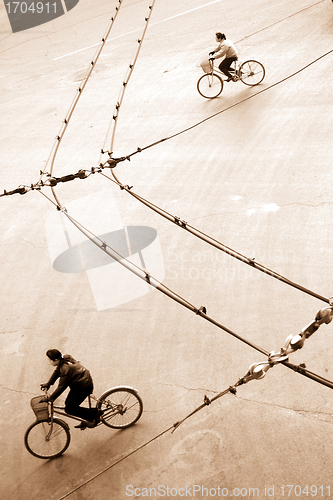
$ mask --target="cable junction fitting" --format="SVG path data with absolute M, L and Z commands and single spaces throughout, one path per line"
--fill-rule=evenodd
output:
M 186 420 L 193 415 L 219 398 L 229 393 L 236 396 L 236 388 L 253 380 L 260 380 L 264 378 L 268 370 L 278 364 L 288 362 L 289 354 L 303 347 L 305 340 L 315 332 L 319 327 L 323 323 L 327 324 L 331 322 L 333 317 L 333 305 L 319 310 L 316 315 L 315 320 L 310 323 L 307 327 L 303 328 L 300 334 L 292 335 L 288 336 L 284 345 L 279 352 L 272 351 L 268 356 L 266 361 L 254 363 L 250 366 L 246 374 L 238 380 L 236 384 L 221 392 L 211 399 L 205 394 L 203 403 L 183 419 L 175 423 L 173 427 L 172 433 Z M 308 376 L 319 383 L 323 383 L 323 378 L 306 370 L 306 365 L 303 363 L 297 366 L 287 364 L 288 367 L 301 374 Z M 326 385 L 333 389 L 332 383 L 327 384 L 328 380 L 324 385 Z M 196 312 L 200 315 L 199 311 L 203 312 L 204 307 L 202 307 Z

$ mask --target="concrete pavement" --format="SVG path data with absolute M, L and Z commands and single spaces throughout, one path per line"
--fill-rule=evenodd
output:
M 331 390 L 278 365 L 262 381 L 254 381 L 200 411 L 174 432 L 163 432 L 202 403 L 204 395 L 212 397 L 236 382 L 262 355 L 154 290 L 142 289 L 110 264 L 100 268 L 96 261 L 79 273 L 70 259 L 61 271 L 54 269 L 56 257 L 64 254 L 63 235 L 49 239 L 60 228 L 54 220 L 55 206 L 37 192 L 0 198 L 2 299 L 1 304 L 1 496 L 6 499 L 122 499 L 150 495 L 181 497 L 195 485 L 204 488 L 195 492 L 198 499 L 219 496 L 293 498 L 328 498 L 332 495 Z M 143 197 L 245 255 L 326 297 L 333 296 L 331 282 L 332 81 L 333 13 L 331 1 L 231 2 L 157 0 L 147 34 L 121 108 L 115 142 L 115 156 L 124 156 L 167 137 L 176 135 L 118 165 L 116 175 Z M 156 230 L 154 251 L 141 250 L 149 265 L 157 264 L 165 285 L 198 307 L 205 305 L 209 314 L 227 327 L 269 351 L 280 349 L 288 335 L 297 333 L 312 320 L 324 303 L 261 273 L 212 248 L 149 210 L 105 178 L 96 175 L 55 187 L 59 200 L 96 234 L 115 233 L 121 226 L 146 227 Z M 1 69 L 1 191 L 36 182 L 69 107 L 117 2 L 81 0 L 69 13 L 45 25 L 12 35 L 4 7 L 0 5 Z M 72 442 L 63 457 L 45 462 L 29 455 L 22 442 L 25 430 L 34 418 L 29 402 L 51 373 L 44 352 L 54 347 L 78 357 L 93 373 L 96 396 L 112 385 L 136 386 L 144 402 L 144 414 L 136 426 L 122 432 L 100 427 L 82 432 L 71 427 Z M 66 133 L 55 164 L 56 177 L 98 165 L 100 150 L 110 140 L 107 130 L 128 64 L 132 59 L 149 4 L 143 1 L 125 0 L 113 30 Z M 202 73 L 198 65 L 215 45 L 214 34 L 222 29 L 236 43 L 242 59 L 253 57 L 265 64 L 266 76 L 260 87 L 246 88 L 241 82 L 226 84 L 221 97 L 208 102 L 197 93 L 196 82 Z M 323 325 L 290 360 L 332 380 L 331 358 L 332 325 Z M 80 234 L 67 229 L 72 244 L 83 244 Z M 119 305 L 109 305 L 99 299 L 113 295 Z M 127 300 L 134 288 L 138 297 Z

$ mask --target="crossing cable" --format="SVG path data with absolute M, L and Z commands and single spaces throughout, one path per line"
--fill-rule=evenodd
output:
M 316 331 L 323 322 L 328 323 L 332 320 L 333 312 L 333 297 L 329 299 L 330 307 L 318 311 L 315 320 L 302 330 L 300 336 L 289 336 L 287 339 L 288 342 L 285 347 L 281 349 L 280 353 L 270 353 L 261 347 L 246 339 L 223 325 L 212 317 L 208 316 L 206 307 L 202 306 L 198 308 L 155 278 L 146 270 L 141 268 L 129 260 L 124 257 L 99 237 L 85 227 L 71 216 L 65 207 L 59 208 L 54 201 L 47 197 L 69 220 L 72 224 L 94 244 L 114 260 L 131 272 L 154 288 L 181 305 L 232 336 L 268 357 L 272 359 L 272 354 L 280 356 L 282 351 L 284 357 L 288 348 L 292 348 L 292 352 L 303 347 L 304 341 Z M 279 361 L 287 367 L 321 384 L 333 389 L 333 383 L 325 378 L 306 369 L 305 365 L 294 365 L 285 358 Z
M 332 389 L 333 389 L 333 382 L 316 375 L 306 369 L 304 364 L 297 366 L 288 362 L 289 354 L 295 352 L 303 347 L 305 342 L 314 332 L 318 330 L 319 326 L 324 323 L 328 324 L 332 321 L 333 315 L 333 301 L 331 298 L 330 307 L 325 308 L 318 311 L 314 320 L 302 330 L 300 334 L 288 336 L 283 347 L 277 352 L 272 351 L 268 356 L 267 361 L 253 363 L 249 368 L 248 372 L 233 385 L 221 392 L 210 400 L 205 394 L 203 403 L 183 419 L 174 424 L 173 432 L 186 420 L 206 406 L 223 396 L 229 393 L 236 395 L 236 388 L 253 380 L 259 380 L 264 378 L 268 370 L 278 364 L 283 364 L 292 369 L 296 369 L 305 376 L 314 375 L 319 379 L 311 377 L 314 380 Z
M 213 118 L 255 97 L 266 91 L 271 89 L 292 78 L 302 72 L 315 63 L 333 53 L 333 49 L 331 49 L 314 60 L 304 66 L 298 70 L 291 74 L 251 95 L 242 99 L 219 111 L 182 130 L 171 135 L 158 140 L 146 146 L 142 147 L 138 147 L 135 151 L 125 157 L 129 160 L 133 156 L 146 150 L 151 148 L 164 142 L 175 138 L 199 126 Z
M 47 197 L 52 202 L 63 215 L 67 217 L 72 224 L 93 243 L 101 250 L 105 252 L 110 257 L 145 282 L 165 295 L 202 318 L 226 332 L 254 349 L 263 354 L 268 355 L 268 351 L 256 345 L 229 329 L 213 318 L 207 315 L 207 311 L 205 306 L 197 307 L 156 279 L 145 269 L 143 269 L 131 261 L 124 257 L 118 252 L 111 247 L 107 243 L 84 226 L 71 216 L 65 207 L 59 207 L 54 201 Z M 46 195 L 41 192 L 44 196 Z
M 251 37 L 284 21 L 307 10 L 312 8 L 325 1 L 326 0 L 319 0 L 319 1 L 296 12 L 280 20 L 265 27 L 242 38 L 234 43 L 239 43 L 244 40 Z M 170 139 L 180 134 L 189 130 L 194 127 L 190 127 L 190 129 L 186 129 L 179 133 L 174 136 L 167 137 L 158 141 L 154 143 L 150 146 L 143 148 L 138 147 L 136 152 L 129 156 L 131 156 L 148 148 Z M 101 149 L 101 155 L 99 161 L 100 162 L 103 154 L 108 152 Z M 112 137 L 111 142 L 111 146 L 110 150 L 112 151 L 113 147 L 114 137 Z M 108 129 L 107 135 L 108 137 L 112 124 L 112 119 Z M 105 139 L 104 146 L 107 140 Z M 216 115 L 212 115 L 213 118 Z M 199 121 L 198 125 L 201 123 Z M 239 101 L 242 102 L 244 101 Z M 228 109 L 230 108 L 225 108 Z
M 196 314 L 201 316 L 208 321 L 260 352 L 266 355 L 268 354 L 266 350 L 245 339 L 221 324 L 206 314 L 206 308 L 203 306 L 198 308 L 174 292 L 157 280 L 146 271 L 122 256 L 99 238 L 72 217 L 71 217 L 66 208 L 62 206 L 55 192 L 54 186 L 51 185 L 51 190 L 56 201 L 58 210 L 62 212 L 69 220 L 77 228 L 92 242 L 116 261 L 140 278 L 161 292 L 182 305 Z M 124 90 L 132 73 L 136 61 L 145 35 L 155 0 L 152 3 L 149 7 L 149 16 L 145 18 L 145 25 L 142 37 L 139 41 L 139 45 L 133 62 L 130 66 L 128 74 L 123 84 L 123 88 L 118 102 L 116 107 L 115 124 L 116 125 L 119 110 L 124 94 Z M 112 139 L 111 143 L 113 143 L 116 127 L 113 128 Z M 54 162 L 51 163 L 50 176 L 52 176 Z M 110 162 L 114 161 L 112 158 L 112 152 L 109 152 Z
M 66 131 L 71 118 L 78 102 L 92 73 L 102 51 L 108 38 L 120 9 L 123 0 L 118 0 L 118 4 L 115 8 L 115 14 L 111 19 L 108 27 L 103 38 L 102 38 L 85 76 L 82 80 L 78 89 L 77 88 L 77 93 L 72 102 L 64 120 L 58 135 L 57 135 L 49 156 L 43 171 L 40 171 L 40 181 L 47 172 L 46 171 L 50 162 L 50 170 L 51 176 L 53 170 L 55 159 L 61 142 Z
M 294 352 L 302 348 L 306 339 L 310 337 L 319 327 L 323 323 L 331 323 L 333 312 L 332 304 L 331 307 L 319 310 L 317 314 L 315 320 L 302 330 L 300 334 L 288 336 L 284 345 L 279 352 L 274 352 L 269 353 L 267 361 L 252 364 L 246 374 L 242 377 L 233 385 L 229 387 L 212 398 L 204 397 L 203 403 L 181 420 L 175 423 L 159 433 L 155 436 L 109 465 L 62 496 L 57 500 L 63 500 L 91 482 L 123 461 L 138 452 L 170 431 L 173 433 L 189 418 L 218 399 L 228 394 L 236 395 L 238 387 L 247 383 L 253 380 L 259 380 L 264 378 L 268 370 L 278 364 L 283 364 L 286 366 L 296 366 L 284 360 L 288 359 L 289 354 Z M 324 379 L 327 386 L 333 389 L 333 382 Z M 303 365 L 302 370 L 307 371 Z
M 131 191 L 132 187 L 123 185 L 114 174 L 114 170 L 111 170 L 116 183 L 122 190 L 124 190 L 153 210 L 157 213 L 206 242 L 222 251 L 246 264 L 299 290 L 327 303 L 329 303 L 329 299 L 294 282 L 257 262 L 253 258 L 249 258 L 235 251 L 182 220 L 178 216 L 174 216 L 135 193 Z M 109 154 L 110 159 L 98 167 L 94 167 L 90 170 L 79 170 L 76 174 L 72 174 L 58 178 L 54 177 L 44 172 L 40 173 L 47 176 L 46 181 L 41 180 L 37 183 L 30 186 L 20 186 L 16 189 L 12 191 L 5 191 L 0 197 L 15 194 L 24 194 L 31 190 L 39 190 L 44 186 L 51 186 L 52 191 L 54 196 L 57 201 L 58 208 L 60 209 L 60 204 L 55 194 L 53 187 L 60 182 L 66 182 L 77 178 L 84 179 L 97 172 L 100 173 L 110 180 L 113 180 L 101 172 L 105 168 L 109 168 L 113 169 L 121 161 L 128 160 L 135 154 L 160 143 L 195 127 L 213 117 L 277 85 L 297 74 L 327 55 L 333 52 L 333 49 L 310 63 L 306 66 L 293 74 L 274 84 L 220 111 L 187 129 L 174 135 L 156 142 L 142 149 L 140 148 L 135 152 L 125 157 L 117 158 L 112 158 L 112 153 Z M 130 75 L 134 69 L 131 67 Z M 52 163 L 51 174 L 53 169 L 53 161 Z M 117 112 L 117 117 L 119 113 L 119 106 Z M 113 145 L 114 133 L 113 135 L 112 143 Z M 140 50 L 142 39 L 141 41 L 139 47 Z M 144 31 L 145 32 L 147 24 Z
M 101 162 L 101 158 L 104 153 L 108 153 L 110 157 L 112 157 L 115 134 L 119 115 L 121 105 L 131 76 L 134 70 L 143 42 L 148 26 L 154 6 L 156 0 L 153 0 L 149 8 L 149 12 L 145 20 L 143 31 L 140 38 L 137 41 L 138 45 L 134 56 L 132 61 L 129 65 L 127 72 L 123 81 L 122 86 L 114 111 L 111 123 L 107 132 L 105 141 L 102 149 L 100 158 L 99 163 Z M 110 132 L 111 127 L 112 129 L 110 147 L 108 151 L 104 151 L 105 145 Z
M 115 462 L 109 465 L 102 470 L 76 487 L 62 496 L 57 499 L 62 500 L 69 497 L 69 496 L 88 484 L 118 464 L 136 453 L 165 434 L 175 427 L 173 425 L 158 434 L 141 445 L 125 455 L 119 459 Z
M 131 159 L 131 157 L 148 149 L 174 138 L 195 128 L 213 118 L 274 87 L 295 76 L 317 62 L 321 59 L 331 54 L 333 51 L 332 49 L 309 63 L 292 74 L 245 98 L 209 116 L 187 128 L 152 143 L 144 147 L 137 147 L 135 151 L 124 157 L 113 158 L 109 152 L 109 160 L 99 164 L 99 167 L 92 167 L 91 170 L 81 170 L 76 174 L 72 174 L 79 178 L 79 172 L 86 172 L 86 178 L 91 173 L 95 173 L 100 168 L 112 168 L 122 161 Z M 29 186 L 25 185 L 21 185 L 17 188 L 10 191 L 4 190 L 4 192 L 0 193 L 0 197 L 16 194 L 25 194 L 31 190 L 38 189 L 42 187 L 51 185 L 49 178 L 53 176 L 46 172 L 46 168 L 53 154 L 51 172 L 53 169 L 55 155 L 68 124 L 68 122 L 73 113 L 72 105 L 70 111 L 64 121 L 64 125 L 56 139 L 54 146 L 46 163 L 44 170 L 40 172 L 40 180 L 36 183 Z M 79 93 L 74 101 L 75 105 L 82 94 L 82 91 L 87 82 L 87 76 L 78 91 Z M 61 178 L 53 178 L 58 180 L 58 182 L 66 182 Z M 43 176 L 47 177 L 46 182 L 42 180 Z M 105 36 L 102 40 L 103 47 L 105 42 Z M 102 149 L 101 154 L 108 153 Z M 97 61 L 91 63 L 94 67 Z M 74 180 L 68 178 L 65 180 Z M 123 1 L 119 0 L 119 4 Z M 90 70 L 90 77 L 92 67 Z M 117 112 L 119 115 L 119 108 Z M 118 180 L 117 183 L 121 185 Z
M 131 191 L 129 186 L 123 186 L 112 171 L 114 177 L 118 185 L 134 196 L 149 207 L 153 209 L 179 226 L 191 232 L 196 236 L 243 262 L 254 267 L 259 270 L 303 291 L 326 302 L 330 300 L 295 283 L 254 261 L 236 252 L 186 223 L 178 217 L 169 214 Z M 112 27 L 116 16 L 112 18 L 106 35 L 103 39 L 86 77 L 84 78 L 82 86 L 78 90 L 78 94 L 75 99 L 65 120 L 61 131 L 56 140 L 55 149 L 52 160 L 48 183 L 41 182 L 28 188 L 25 186 L 21 186 L 15 190 L 8 192 L 5 191 L 1 196 L 18 193 L 19 194 L 24 194 L 30 189 L 39 189 L 44 185 L 50 185 L 54 196 L 57 202 L 58 209 L 61 210 L 61 206 L 53 188 L 59 182 L 66 182 L 75 178 L 86 178 L 96 170 L 91 168 L 91 172 L 82 170 L 77 173 L 59 178 L 51 177 L 53 169 L 55 156 L 72 114 L 80 96 L 89 78 Z M 155 0 L 154 0 L 152 6 L 149 7 L 150 11 L 145 24 L 143 35 L 138 41 L 139 45 L 133 62 L 129 67 L 129 71 L 123 83 L 123 88 L 116 106 L 116 111 L 114 116 L 115 124 L 113 131 L 111 143 L 111 151 L 113 146 L 116 124 L 119 113 L 119 109 L 123 99 L 126 86 L 133 71 L 142 43 L 148 24 Z M 211 118 L 250 98 L 287 79 L 305 69 L 305 67 L 294 74 L 251 96 L 207 118 Z M 99 167 L 104 168 L 109 163 L 111 167 L 117 164 L 112 157 L 112 150 L 109 154 L 110 160 Z M 129 159 L 132 155 L 142 151 L 139 147 L 136 152 L 119 160 Z M 307 65 L 307 67 L 331 52 L 331 51 Z M 119 0 L 119 7 L 115 7 L 117 16 L 122 0 Z M 42 176 L 46 172 L 41 172 Z M 162 139 L 161 142 L 167 139 Z
M 234 250 L 196 228 L 191 225 L 177 216 L 171 214 L 154 204 L 145 199 L 133 191 L 131 186 L 121 184 L 114 171 L 115 170 L 111 170 L 113 176 L 120 189 L 125 191 L 152 210 L 171 222 L 212 246 L 238 260 L 282 282 L 329 304 L 329 298 L 323 296 L 305 287 L 294 282 L 289 279 L 257 262 L 253 258 L 249 258 Z M 113 180 L 100 169 L 99 173 L 110 180 Z
M 156 0 L 153 0 L 151 5 L 149 7 L 149 15 L 145 19 L 145 23 L 143 32 L 141 37 L 138 41 L 138 45 L 135 56 L 133 61 L 130 65 L 126 76 L 123 82 L 122 87 L 118 101 L 116 105 L 115 110 L 113 117 L 114 121 L 114 125 L 112 134 L 111 149 L 113 144 L 119 112 L 120 107 L 123 100 L 124 94 L 129 80 L 134 68 L 137 59 L 141 48 L 142 44 L 149 22 L 154 5 Z M 61 209 L 61 204 L 56 194 L 53 186 L 51 186 L 52 193 L 60 209 Z M 51 164 L 50 173 L 51 177 L 53 174 L 54 159 Z M 98 52 L 98 57 L 104 45 L 106 38 L 104 37 L 104 41 L 100 48 Z M 107 152 L 111 158 L 112 152 L 108 151 Z M 105 168 L 101 163 L 99 168 Z M 114 17 L 111 24 L 112 27 L 114 21 Z M 104 153 L 103 148 L 101 151 L 102 155 Z M 95 169 L 92 169 L 91 172 L 94 173 Z M 105 166 L 109 166 L 107 161 Z M 108 33 L 110 32 L 111 28 L 110 26 Z
M 259 91 L 203 119 L 187 128 L 168 136 L 158 140 L 144 147 L 138 147 L 135 151 L 124 157 L 118 158 L 113 158 L 109 152 L 109 160 L 99 164 L 99 167 L 94 167 L 90 170 L 85 170 L 87 178 L 90 173 L 94 173 L 100 168 L 114 167 L 120 162 L 126 160 L 130 160 L 132 156 L 172 139 L 201 125 L 211 119 L 235 107 L 284 82 L 300 73 L 323 58 L 333 53 L 333 49 L 317 58 L 295 72 Z M 21 185 L 17 188 L 10 191 L 4 190 L 4 192 L 0 193 L 0 197 L 16 194 L 25 194 L 31 190 L 42 188 L 40 187 L 51 185 L 48 178 L 53 176 L 46 172 L 46 168 L 52 156 L 51 172 L 53 172 L 54 160 L 61 141 L 78 100 L 87 82 L 87 76 L 83 82 L 84 82 L 78 90 L 78 94 L 74 100 L 65 120 L 60 132 L 56 139 L 55 143 L 43 171 L 40 171 L 40 180 L 36 183 L 29 186 L 25 185 Z M 92 67 L 88 71 L 90 77 L 92 69 L 96 65 L 96 60 L 91 63 Z M 101 43 L 103 48 L 106 38 L 104 37 Z M 44 175 L 47 177 L 46 181 L 42 181 Z M 101 154 L 108 153 L 102 149 Z M 98 49 L 98 57 L 99 55 L 101 49 Z M 111 24 L 113 26 L 114 17 Z M 121 5 L 122 0 L 118 1 Z M 118 108 L 117 115 L 120 113 Z M 60 180 L 58 182 L 65 182 Z M 116 182 L 120 185 L 119 181 Z M 84 172 L 82 170 L 78 172 Z

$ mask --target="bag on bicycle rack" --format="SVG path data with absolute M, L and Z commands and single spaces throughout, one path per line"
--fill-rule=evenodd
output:
M 205 60 L 201 62 L 200 65 L 202 69 L 205 73 L 210 73 L 211 69 L 211 65 L 209 60 Z
M 45 396 L 38 396 L 31 399 L 31 407 L 35 414 L 37 420 L 39 421 L 48 420 L 49 417 L 48 404 L 47 402 L 40 402 L 40 400 Z

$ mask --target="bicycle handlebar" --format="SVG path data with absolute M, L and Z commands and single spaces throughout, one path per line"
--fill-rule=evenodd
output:
M 45 397 L 47 398 L 47 402 L 50 404 L 54 403 L 49 399 L 48 391 L 48 388 L 46 387 L 42 387 L 43 384 L 41 384 L 41 390 L 45 392 Z

